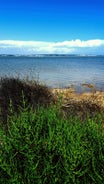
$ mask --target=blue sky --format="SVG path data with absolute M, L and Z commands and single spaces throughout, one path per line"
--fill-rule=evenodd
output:
M 104 0 L 0 0 L 0 53 L 14 53 L 18 54 L 33 53 L 70 53 L 93 54 L 95 53 L 100 54 L 104 53 Z M 89 42 L 93 44 L 88 45 Z M 73 40 L 74 44 L 71 44 Z M 77 43 L 79 39 L 79 44 Z

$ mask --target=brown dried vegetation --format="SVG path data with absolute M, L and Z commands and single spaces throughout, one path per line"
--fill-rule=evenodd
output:
M 15 112 L 18 112 L 19 108 L 22 107 L 23 103 L 23 95 L 24 95 L 26 103 L 30 106 L 29 107 L 37 108 L 38 105 L 46 106 L 50 104 L 54 101 L 52 94 L 48 88 L 46 86 L 42 85 L 41 85 L 37 82 L 29 82 L 23 81 L 17 78 L 1 78 L 0 83 L 0 101 L 1 117 L 4 123 L 7 119 L 7 115 L 9 114 L 9 110 L 10 100 L 12 101 L 12 104 Z
M 97 91 L 95 92 L 85 92 L 81 94 L 76 93 L 73 88 L 68 88 L 64 89 L 53 89 L 52 91 L 54 95 L 55 96 L 59 99 L 61 95 L 62 99 L 62 108 L 66 113 L 66 114 L 68 117 L 73 114 L 74 115 L 80 116 L 85 119 L 88 115 L 93 116 L 98 113 L 102 113 L 103 115 L 104 109 L 104 92 Z

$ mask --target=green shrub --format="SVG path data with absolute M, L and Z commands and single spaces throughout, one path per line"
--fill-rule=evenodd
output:
M 22 102 L 22 95 L 24 94 L 26 102 L 27 102 L 30 107 L 37 108 L 38 105 L 45 106 L 46 106 L 54 102 L 54 99 L 52 94 L 48 88 L 47 86 L 39 84 L 38 82 L 34 81 L 33 82 L 29 81 L 20 80 L 19 78 L 10 78 L 6 77 L 0 79 L 0 102 L 1 118 L 4 126 L 6 126 L 7 120 L 7 115 L 10 114 L 9 109 L 10 99 L 12 100 L 13 106 L 15 112 L 18 112 L 19 107 L 23 105 Z
M 54 184 L 97 184 L 102 184 L 104 180 L 104 132 L 102 126 L 102 119 L 100 115 L 97 115 L 93 118 L 87 118 L 86 122 L 82 123 L 79 117 L 70 116 L 67 120 L 61 110 L 60 105 L 52 105 L 46 108 L 39 106 L 37 111 L 28 108 L 24 100 L 22 107 L 19 114 L 14 113 L 14 114 L 8 116 L 7 122 L 8 128 L 6 132 L 3 128 L 1 123 L 0 132 L 0 183 L 3 184 Z M 10 104 L 9 110 L 13 113 L 13 108 Z

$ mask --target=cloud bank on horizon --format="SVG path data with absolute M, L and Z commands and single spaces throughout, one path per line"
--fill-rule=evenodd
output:
M 37 41 L 25 41 L 7 40 L 0 40 L 0 54 L 18 54 L 22 55 L 35 54 L 104 54 L 104 40 L 99 39 L 91 40 L 87 40 L 85 41 L 78 39 L 74 40 L 68 41 L 57 42 L 53 42 Z

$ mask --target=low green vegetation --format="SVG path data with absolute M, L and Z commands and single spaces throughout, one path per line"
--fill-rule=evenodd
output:
M 102 128 L 102 120 L 100 115 L 98 115 L 92 119 L 88 118 L 83 124 L 77 117 L 71 117 L 66 120 L 59 107 L 53 105 L 48 108 L 38 107 L 38 109 L 35 113 L 33 109 L 28 110 L 25 106 L 21 109 L 19 115 L 13 114 L 15 115 L 8 116 L 7 124 L 8 122 L 8 128 L 6 132 L 1 126 L 0 133 L 0 183 L 2 184 L 6 183 L 7 184 L 23 184 L 28 183 L 45 184 L 47 183 L 52 184 L 56 183 L 60 184 L 62 183 L 69 184 L 82 184 L 87 183 L 96 184 L 94 183 L 102 184 L 104 180 L 104 132 Z M 13 112 L 13 110 L 10 106 L 10 111 Z
M 97 114 L 92 117 L 88 116 L 83 122 L 81 117 L 71 115 L 67 118 L 61 107 L 61 102 L 52 104 L 44 107 L 38 103 L 37 108 L 30 106 L 26 100 L 24 95 L 22 92 L 22 105 L 18 107 L 18 113 L 14 108 L 12 100 L 11 99 L 8 108 L 8 112 L 6 123 L 3 127 L 2 119 L 0 125 L 0 184 L 97 184 L 102 184 L 104 181 L 104 131 L 102 115 Z

